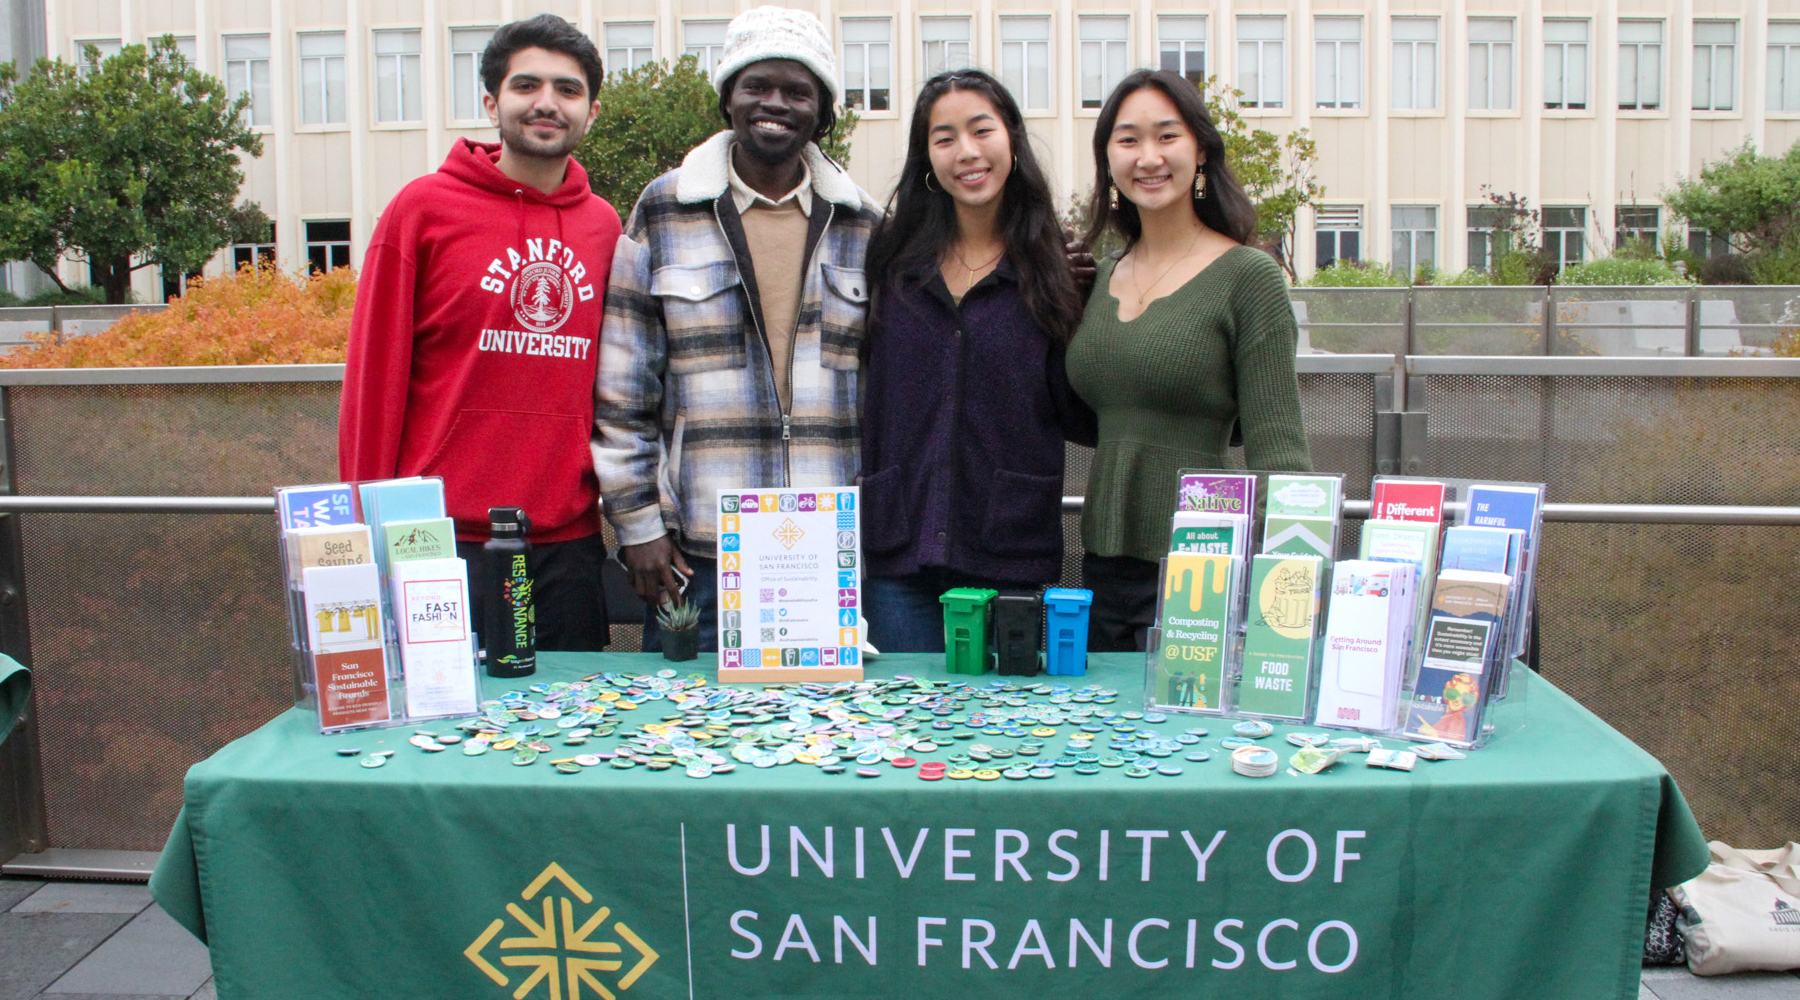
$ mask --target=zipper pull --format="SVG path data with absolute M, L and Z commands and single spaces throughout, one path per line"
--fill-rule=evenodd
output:
M 787 414 L 783 414 L 781 419 L 782 421 L 782 440 L 787 441 L 791 440 L 791 417 Z

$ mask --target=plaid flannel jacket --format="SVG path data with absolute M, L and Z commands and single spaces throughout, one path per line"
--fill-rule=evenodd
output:
M 680 167 L 651 182 L 636 204 L 617 247 L 607 294 L 596 377 L 593 452 L 606 514 L 621 545 L 640 544 L 669 533 L 685 553 L 712 558 L 717 538 L 716 494 L 720 488 L 847 485 L 853 483 L 860 464 L 857 381 L 869 288 L 864 271 L 867 243 L 881 210 L 844 172 L 810 144 L 805 150 L 815 198 L 806 248 L 809 254 L 792 351 L 789 413 L 781 412 L 771 353 L 762 334 L 753 274 L 727 180 L 731 134 L 723 131 L 691 152 Z

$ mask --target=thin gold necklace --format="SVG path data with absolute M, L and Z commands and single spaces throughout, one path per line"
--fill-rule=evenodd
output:
M 976 273 L 995 263 L 1005 252 L 1004 244 L 993 257 L 979 265 L 975 266 L 969 266 L 961 253 L 958 245 L 953 244 L 952 249 L 953 255 L 959 264 L 967 270 L 967 277 L 965 281 L 965 288 L 962 294 L 966 294 L 975 282 Z
M 1190 255 L 1204 231 L 1196 232 L 1188 249 L 1181 254 L 1176 256 L 1169 266 L 1165 268 L 1149 286 L 1145 287 L 1140 286 L 1136 294 L 1135 307 L 1140 313 L 1144 307 L 1144 297 L 1159 284 L 1174 267 Z M 1136 267 L 1134 267 L 1134 279 L 1136 276 Z

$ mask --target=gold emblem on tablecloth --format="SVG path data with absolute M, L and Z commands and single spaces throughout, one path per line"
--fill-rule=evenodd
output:
M 600 906 L 576 925 L 577 902 L 583 907 L 593 904 L 595 898 L 556 863 L 551 863 L 520 895 L 531 910 L 509 902 L 505 909 L 524 934 L 499 940 L 499 965 L 530 970 L 511 995 L 514 1000 L 524 1000 L 542 983 L 547 987 L 549 1000 L 563 1000 L 566 985 L 567 1000 L 581 1000 L 585 996 L 616 1000 L 616 995 L 596 974 L 616 973 L 626 965 L 622 959 L 590 956 L 622 955 L 625 949 L 614 940 L 589 940 L 611 916 L 610 907 Z M 625 992 L 660 956 L 621 921 L 613 921 L 610 929 L 640 957 L 612 988 Z M 511 986 L 510 979 L 483 954 L 506 925 L 505 920 L 495 918 L 463 954 L 500 987 Z

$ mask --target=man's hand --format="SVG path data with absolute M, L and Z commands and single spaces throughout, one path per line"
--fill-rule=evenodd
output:
M 1073 231 L 1065 228 L 1064 233 L 1066 241 L 1065 248 L 1067 261 L 1081 296 L 1085 299 L 1092 287 L 1097 273 L 1097 269 L 1093 255 L 1077 240 Z
M 649 542 L 620 547 L 619 554 L 630 575 L 634 590 L 645 603 L 654 609 L 679 596 L 687 578 L 694 574 L 670 537 L 666 534 Z

